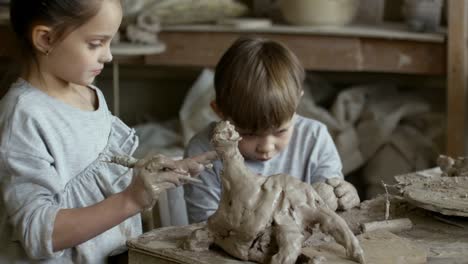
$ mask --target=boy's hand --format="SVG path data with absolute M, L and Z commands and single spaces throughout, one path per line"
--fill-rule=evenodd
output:
M 338 200 L 334 192 L 334 188 L 330 185 L 325 182 L 317 182 L 312 184 L 312 186 L 316 191 L 320 197 L 331 210 L 335 212 L 338 207 Z
M 331 178 L 325 182 L 330 185 L 334 188 L 334 193 L 338 201 L 338 209 L 347 210 L 352 208 L 360 204 L 360 199 L 354 186 L 348 182 L 342 179 L 338 178 Z

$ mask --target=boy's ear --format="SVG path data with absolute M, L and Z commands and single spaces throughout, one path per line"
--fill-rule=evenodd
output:
M 213 111 L 217 114 L 220 119 L 224 119 L 224 115 L 222 113 L 219 109 L 214 99 L 213 101 L 211 101 L 210 105 Z
M 34 48 L 40 52 L 44 54 L 48 55 L 52 49 L 52 30 L 50 27 L 42 25 L 37 25 L 32 29 L 31 42 Z

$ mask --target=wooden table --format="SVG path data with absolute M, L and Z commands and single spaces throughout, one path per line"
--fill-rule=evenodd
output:
M 413 223 L 413 229 L 394 233 L 399 237 L 410 247 L 424 255 L 429 264 L 451 264 L 468 263 L 468 218 L 451 218 L 418 208 L 397 197 L 392 197 L 390 211 L 390 219 L 408 217 Z M 155 229 L 127 242 L 129 249 L 129 264 L 161 263 L 166 264 L 186 264 L 190 263 L 203 264 L 239 264 L 252 263 L 237 260 L 218 250 L 214 250 L 199 252 L 184 251 L 179 247 L 190 233 L 202 225 L 191 225 L 182 227 L 170 227 Z M 385 199 L 381 197 L 362 203 L 361 207 L 341 214 L 355 234 L 359 232 L 359 224 L 372 221 L 380 221 L 384 219 L 385 211 Z M 335 244 L 328 239 L 317 239 L 318 243 L 310 242 L 310 246 L 303 249 L 303 253 L 307 255 L 312 251 L 319 249 L 325 255 L 336 251 L 327 251 L 323 249 L 332 248 Z M 331 261 L 330 257 L 323 263 L 346 264 L 353 263 L 344 257 L 344 248 L 339 247 L 335 254 L 343 256 Z M 386 260 L 370 262 L 369 264 L 398 263 Z M 405 256 L 393 256 L 402 260 Z M 390 243 L 388 248 L 398 246 Z M 367 252 L 366 254 L 375 254 L 375 252 Z M 378 248 L 385 252 L 386 248 Z M 383 257 L 378 253 L 376 257 Z M 424 262 L 410 262 L 414 263 L 426 263 Z M 319 238 L 324 236 L 319 234 Z

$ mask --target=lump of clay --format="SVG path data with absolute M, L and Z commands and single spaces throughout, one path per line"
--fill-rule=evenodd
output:
M 459 157 L 455 159 L 452 158 L 448 156 L 442 155 L 440 155 L 437 160 L 437 164 L 440 168 L 442 172 L 442 176 L 454 177 L 455 176 L 465 177 L 468 176 L 468 158 L 466 157 Z
M 294 264 L 301 252 L 302 245 L 306 238 L 304 234 L 318 223 L 323 232 L 332 235 L 338 243 L 345 247 L 348 257 L 360 263 L 364 263 L 363 251 L 358 241 L 347 225 L 345 221 L 327 206 L 322 200 L 312 186 L 286 174 L 278 174 L 267 177 L 259 176 L 251 172 L 244 164 L 244 160 L 238 149 L 238 143 L 241 138 L 233 126 L 225 121 L 221 121 L 215 127 L 212 139 L 212 143 L 223 164 L 221 179 L 223 187 L 219 206 L 217 211 L 208 219 L 206 227 L 194 231 L 183 246 L 187 249 L 200 251 L 208 249 L 211 244 L 215 244 L 231 255 L 245 261 L 252 261 L 263 263 Z

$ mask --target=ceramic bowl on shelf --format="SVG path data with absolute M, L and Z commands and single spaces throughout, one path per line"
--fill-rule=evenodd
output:
M 279 4 L 280 10 L 286 22 L 296 25 L 318 25 L 343 26 L 352 22 L 359 8 L 359 0 L 279 0 Z
M 421 32 L 433 32 L 438 30 L 440 23 L 442 12 L 443 4 L 443 0 L 405 0 L 403 4 L 402 11 L 406 23 L 411 30 Z

